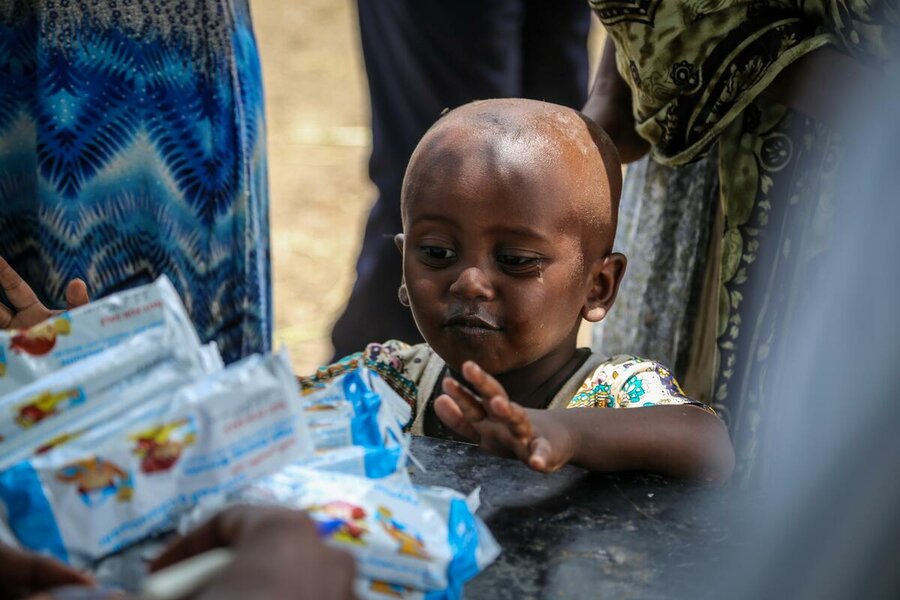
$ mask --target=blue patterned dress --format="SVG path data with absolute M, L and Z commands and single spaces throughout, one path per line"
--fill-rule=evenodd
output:
M 162 274 L 168 275 L 182 296 L 202 338 L 217 341 L 227 361 L 270 348 L 272 315 L 264 118 L 261 73 L 247 0 L 3 0 L 0 4 L 0 253 L 34 286 L 39 296 L 50 305 L 63 306 L 65 284 L 73 277 L 84 277 L 93 298 L 147 282 Z

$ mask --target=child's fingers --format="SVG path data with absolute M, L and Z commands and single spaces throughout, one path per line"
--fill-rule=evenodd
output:
M 531 421 L 526 412 L 522 406 L 503 397 L 493 397 L 489 403 L 489 409 L 492 415 L 498 420 L 506 424 L 509 428 L 511 433 L 517 438 L 527 444 L 528 440 L 532 437 L 532 430 Z
M 503 387 L 496 379 L 481 368 L 478 364 L 473 361 L 466 361 L 462 367 L 462 373 L 466 380 L 473 385 L 478 393 L 484 398 L 492 398 L 496 396 L 509 397 Z
M 482 403 L 458 382 L 453 379 L 448 377 L 443 380 L 443 389 L 455 402 L 461 411 L 464 418 L 471 423 L 476 423 L 482 420 L 486 417 L 486 412 Z
M 446 394 L 442 394 L 435 400 L 434 409 L 439 419 L 448 427 L 460 435 L 469 439 L 476 443 L 480 443 L 480 436 L 472 424 L 465 418 L 456 401 Z
M 534 470 L 541 472 L 550 472 L 557 469 L 551 462 L 552 456 L 552 447 L 547 439 L 542 437 L 538 437 L 531 442 L 530 449 L 530 455 L 527 462 L 528 466 Z

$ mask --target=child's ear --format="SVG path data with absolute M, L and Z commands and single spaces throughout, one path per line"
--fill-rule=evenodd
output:
M 406 307 L 409 307 L 410 305 L 407 287 L 405 283 L 405 276 L 401 280 L 401 284 L 398 290 L 398 298 L 401 304 Z M 394 242 L 401 254 L 403 254 L 404 234 L 400 233 L 394 236 Z
M 612 253 L 594 262 L 590 269 L 591 284 L 580 315 L 589 322 L 599 322 L 604 318 L 615 300 L 621 280 L 625 272 L 627 261 L 624 255 L 617 253 Z

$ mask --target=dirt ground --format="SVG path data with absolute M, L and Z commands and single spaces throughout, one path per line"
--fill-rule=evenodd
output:
M 345 301 L 353 282 L 354 268 L 366 215 L 376 192 L 365 174 L 371 138 L 368 122 L 368 100 L 354 0 L 304 0 L 298 3 L 281 0 L 250 0 L 261 54 L 267 101 L 271 227 L 275 312 L 275 343 L 288 346 L 297 373 L 309 373 L 330 357 L 329 329 Z M 592 36 L 592 56 L 596 56 L 600 38 Z M 585 328 L 581 339 L 587 340 L 590 332 Z

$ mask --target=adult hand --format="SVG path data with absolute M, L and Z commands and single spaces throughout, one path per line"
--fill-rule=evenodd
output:
M 349 554 L 324 545 L 312 520 L 303 512 L 280 507 L 236 506 L 223 511 L 201 526 L 178 540 L 152 563 L 151 570 L 155 571 L 214 548 L 228 546 L 235 552 L 235 560 L 224 573 L 198 593 L 195 598 L 211 599 L 250 598 L 313 600 L 347 600 L 355 597 L 353 590 L 355 563 Z
M 49 309 L 41 303 L 32 289 L 10 265 L 0 256 L 0 285 L 5 293 L 11 306 L 6 306 L 0 303 L 0 329 L 26 329 L 64 311 Z M 75 279 L 69 282 L 66 291 L 67 308 L 71 309 L 88 303 L 89 299 L 86 285 L 82 279 Z
M 536 471 L 549 472 L 557 470 L 569 462 L 575 452 L 572 437 L 564 423 L 556 418 L 554 411 L 526 409 L 510 400 L 502 385 L 493 377 L 471 360 L 462 365 L 462 375 L 474 388 L 480 398 L 452 378 L 443 379 L 443 389 L 445 393 L 437 398 L 434 405 L 436 414 L 446 425 L 461 435 L 470 439 L 487 451 L 500 456 L 519 459 Z
M 51 558 L 19 550 L 0 544 L 0 598 L 14 598 L 62 586 L 91 586 L 94 582 L 89 576 Z

